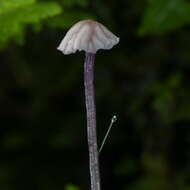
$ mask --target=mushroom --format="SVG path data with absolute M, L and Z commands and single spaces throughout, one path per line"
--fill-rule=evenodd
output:
M 99 23 L 95 21 L 89 20 L 84 20 L 77 23 L 73 26 L 71 28 L 66 34 L 64 38 L 57 49 L 67 55 L 68 54 L 74 53 L 78 50 L 81 51 L 85 51 L 84 77 L 85 95 L 86 110 L 87 118 L 87 134 L 88 138 L 89 158 L 89 162 L 91 181 L 91 190 L 100 190 L 100 177 L 99 170 L 98 151 L 96 129 L 96 107 L 95 102 L 94 83 L 93 85 L 94 77 L 94 66 L 95 56 L 96 52 L 100 49 L 110 49 L 119 42 L 119 38 L 109 31 L 106 27 Z
M 65 54 L 69 54 L 74 53 L 78 50 L 80 51 L 84 50 L 86 53 L 90 53 L 94 54 L 100 49 L 110 49 L 119 42 L 119 38 L 117 37 L 109 31 L 106 27 L 99 23 L 95 21 L 89 20 L 85 20 L 77 23 L 67 32 L 64 38 L 57 49 L 61 51 Z

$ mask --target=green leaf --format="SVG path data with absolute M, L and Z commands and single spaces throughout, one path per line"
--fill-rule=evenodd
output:
M 65 190 L 79 190 L 79 188 L 75 185 L 71 184 L 67 184 L 65 187 Z
M 2 15 L 0 15 L 0 43 L 6 43 L 8 40 L 13 39 L 20 39 L 21 36 L 23 36 L 25 29 L 26 25 L 31 24 L 35 24 L 40 22 L 47 18 L 52 17 L 60 13 L 62 11 L 61 10 L 60 6 L 56 3 L 50 2 L 46 2 L 48 3 L 34 3 L 30 5 L 20 7 L 16 9 L 9 11 Z
M 139 32 L 140 35 L 155 34 L 161 34 L 172 31 L 172 30 L 177 29 L 185 25 L 186 24 L 190 23 L 190 3 L 184 0 L 149 0 L 147 8 L 146 8 L 142 24 L 138 32 Z
M 78 6 L 83 7 L 87 7 L 87 6 L 89 2 L 88 0 L 63 0 L 63 5 L 69 7 Z
M 1 0 L 0 3 L 0 14 L 7 13 L 5 12 L 10 11 L 17 8 L 27 5 L 31 4 L 35 2 L 35 0 Z

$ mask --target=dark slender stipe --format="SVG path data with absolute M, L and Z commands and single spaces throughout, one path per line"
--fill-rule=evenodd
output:
M 96 109 L 95 102 L 94 83 L 94 66 L 95 54 L 90 53 L 86 53 L 84 68 L 84 75 L 85 95 L 86 108 L 87 116 L 87 133 L 88 137 L 89 157 L 90 176 L 91 180 L 91 190 L 100 190 L 100 178 L 99 167 L 98 148 L 97 143 L 96 124 Z

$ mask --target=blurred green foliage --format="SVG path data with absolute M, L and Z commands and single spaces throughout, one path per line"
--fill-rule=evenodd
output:
M 79 190 L 79 188 L 75 185 L 71 184 L 67 184 L 65 187 L 65 190 Z
M 57 3 L 53 2 L 38 2 L 34 0 L 24 0 L 26 1 L 20 0 L 1 0 L 0 5 L 0 42 L 1 46 L 8 42 L 9 40 L 16 39 L 17 42 L 23 40 L 23 36 L 25 29 L 26 24 L 35 24 L 40 22 L 43 20 L 56 15 L 60 13 L 61 12 L 61 8 Z
M 190 3 L 186 0 L 147 0 L 148 5 L 145 11 L 143 20 L 142 25 L 139 30 L 139 34 L 143 35 L 150 34 L 163 34 L 166 32 L 170 32 L 175 29 L 177 29 L 185 25 L 186 24 L 190 24 Z
M 61 15 L 63 7 L 69 8 L 75 6 L 79 6 L 83 8 L 89 4 L 86 0 L 78 1 L 74 0 L 64 1 L 62 3 L 50 1 L 46 2 L 45 1 L 29 0 L 1 0 L 0 5 L 0 47 L 3 48 L 10 40 L 14 40 L 19 43 L 24 43 L 24 34 L 26 30 L 26 25 L 33 25 L 34 30 L 38 29 L 42 27 L 41 25 L 44 20 L 48 18 L 53 18 L 48 21 L 48 26 L 60 28 L 66 28 L 70 26 L 79 19 L 90 18 L 88 17 L 94 18 L 88 14 L 81 11 L 77 11 L 77 9 L 72 11 L 66 11 Z
M 122 0 L 118 1 L 110 0 L 0 0 L 0 141 L 0 189 L 5 190 L 68 190 L 89 189 L 88 154 L 86 136 L 86 126 L 83 85 L 83 53 L 67 56 L 62 55 L 56 48 L 69 28 L 73 24 L 82 19 L 95 19 L 103 23 L 120 38 L 120 43 L 110 51 L 98 52 L 96 60 L 96 71 L 95 75 L 98 130 L 98 139 L 100 143 L 113 114 L 118 115 L 118 120 L 113 129 L 100 157 L 102 181 L 102 189 L 141 190 L 174 190 L 190 190 L 190 100 L 189 74 L 190 70 L 190 38 L 189 34 L 190 14 L 190 3 L 186 0 L 136 0 L 132 1 Z

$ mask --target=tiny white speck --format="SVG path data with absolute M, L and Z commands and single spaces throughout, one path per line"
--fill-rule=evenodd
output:
M 117 120 L 117 116 L 115 114 L 112 118 L 112 123 L 116 122 Z

